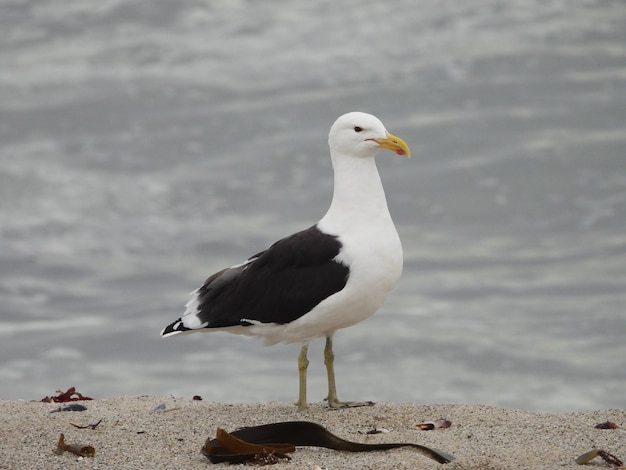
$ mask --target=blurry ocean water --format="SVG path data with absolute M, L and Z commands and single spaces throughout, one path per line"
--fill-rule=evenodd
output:
M 429 403 L 478 403 L 544 411 L 569 411 L 626 406 L 626 3 L 616 1 L 479 0 L 392 0 L 385 2 L 275 2 L 230 1 L 202 2 L 7 0 L 0 7 L 0 398 L 38 399 L 71 386 L 92 397 L 128 394 L 199 395 L 214 401 L 296 400 L 298 344 L 265 348 L 255 339 L 219 333 L 160 339 L 159 330 L 181 314 L 189 292 L 216 270 L 241 261 L 277 239 L 318 221 L 330 202 L 332 179 L 326 139 L 335 117 L 352 110 L 372 112 L 413 148 L 410 161 L 382 151 L 377 160 L 405 252 L 405 271 L 397 290 L 374 317 L 335 336 L 340 398 Z M 309 399 L 321 401 L 327 387 L 320 343 L 310 346 Z

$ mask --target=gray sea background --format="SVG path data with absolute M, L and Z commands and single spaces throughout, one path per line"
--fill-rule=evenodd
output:
M 298 344 L 264 347 L 258 339 L 220 333 L 161 339 L 158 332 L 182 313 L 189 294 L 216 270 L 239 262 L 284 236 L 313 224 L 326 212 L 333 189 L 326 134 L 336 117 L 353 109 L 373 113 L 412 147 L 413 159 L 382 151 L 377 162 L 405 252 L 405 271 L 396 290 L 375 317 L 335 335 L 338 394 L 343 399 L 424 403 L 475 403 L 550 412 L 626 407 L 626 2 L 605 0 L 493 0 L 294 1 L 2 0 L 0 4 L 0 399 L 39 399 L 72 386 L 88 396 L 170 395 L 224 402 L 296 400 Z M 321 401 L 327 392 L 321 340 L 309 350 L 309 400 Z

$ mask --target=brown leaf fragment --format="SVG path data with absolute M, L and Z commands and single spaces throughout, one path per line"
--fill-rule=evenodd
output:
M 78 445 L 72 444 L 70 445 L 65 443 L 64 434 L 61 432 L 55 453 L 58 455 L 60 455 L 67 451 L 74 453 L 76 455 L 83 457 L 91 457 L 95 456 L 95 450 L 92 446 L 84 445 Z

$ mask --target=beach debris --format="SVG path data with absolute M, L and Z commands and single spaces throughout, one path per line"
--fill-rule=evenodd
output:
M 618 467 L 622 466 L 623 462 L 617 457 L 604 450 L 595 448 L 581 455 L 575 459 L 575 462 L 580 465 L 586 464 L 592 460 L 597 457 L 601 457 L 604 461 L 611 465 Z
M 365 432 L 364 434 L 371 435 L 380 434 L 385 434 L 390 432 L 388 429 L 384 428 L 380 428 L 374 427 L 374 428 Z M 361 434 L 363 434 L 360 430 L 359 432 Z
M 218 427 L 215 439 L 208 438 L 204 445 L 201 449 L 201 453 L 207 457 L 213 463 L 227 462 L 232 464 L 236 463 L 240 464 L 265 465 L 277 463 L 281 460 L 290 460 L 290 457 L 285 454 L 296 451 L 294 444 L 276 443 L 268 443 L 258 444 L 240 439 Z
M 40 401 L 42 402 L 51 403 L 49 402 L 61 403 L 74 401 L 85 400 L 93 400 L 92 398 L 84 396 L 80 393 L 76 392 L 75 387 L 70 387 L 64 392 L 57 390 L 58 395 L 51 397 L 46 396 Z
M 253 459 L 247 462 L 246 461 L 246 465 L 253 466 L 260 466 L 273 465 L 278 463 L 282 460 L 292 460 L 289 456 L 283 454 L 279 454 L 274 452 L 262 452 L 264 453 L 255 454 Z
M 454 457 L 441 451 L 435 450 L 415 443 L 363 443 L 348 441 L 333 434 L 319 424 L 305 421 L 290 421 L 242 428 L 229 433 L 218 427 L 215 439 L 208 438 L 200 451 L 213 463 L 229 462 L 238 464 L 255 461 L 255 454 L 263 455 L 271 452 L 281 458 L 287 458 L 285 454 L 295 451 L 296 446 L 306 446 L 323 447 L 339 451 L 356 452 L 381 451 L 403 447 L 411 447 L 427 457 L 441 463 L 447 463 L 453 461 Z
M 166 408 L 166 407 L 165 403 L 162 403 L 160 404 L 154 408 L 152 410 L 153 413 L 160 413 L 165 412 Z
M 180 407 L 176 407 L 167 409 L 165 403 L 162 403 L 152 409 L 151 412 L 154 413 L 162 413 L 180 410 Z
M 59 412 L 74 411 L 84 411 L 88 409 L 84 406 L 80 404 L 69 404 L 50 411 L 49 413 Z
M 605 421 L 607 422 L 600 423 L 595 425 L 594 427 L 598 429 L 619 429 L 620 427 L 621 426 L 616 423 L 611 421 Z
M 99 421 L 94 424 L 82 425 L 84 426 L 73 424 L 75 423 L 68 423 L 75 427 L 79 429 L 85 429 L 90 428 L 95 430 L 98 425 L 104 420 L 102 419 L 99 420 Z
M 88 445 L 84 445 L 66 444 L 65 441 L 64 434 L 61 432 L 55 453 L 58 455 L 62 455 L 66 450 L 70 452 L 81 457 L 92 457 L 95 455 L 95 451 L 94 447 Z
M 441 418 L 436 420 L 418 424 L 415 425 L 415 427 L 421 430 L 428 430 L 443 429 L 451 427 L 452 422 L 446 419 Z

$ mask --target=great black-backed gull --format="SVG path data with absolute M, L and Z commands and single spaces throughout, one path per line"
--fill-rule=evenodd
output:
M 334 190 L 331 205 L 322 219 L 311 227 L 282 239 L 243 262 L 215 273 L 198 289 L 192 293 L 184 314 L 161 332 L 163 337 L 198 331 L 220 331 L 263 337 L 267 345 L 283 342 L 303 344 L 298 358 L 299 378 L 299 396 L 297 404 L 302 411 L 307 408 L 306 388 L 307 352 L 309 342 L 320 337 L 326 337 L 324 356 L 328 379 L 328 404 L 331 408 L 368 405 L 373 402 L 339 402 L 336 391 L 332 339 L 336 330 L 351 326 L 369 317 L 379 309 L 401 275 L 403 260 L 401 243 L 389 212 L 374 157 L 382 147 L 401 155 L 410 156 L 410 150 L 404 141 L 388 132 L 380 120 L 371 114 L 352 112 L 338 118 L 331 128 L 328 140 L 334 174 Z

